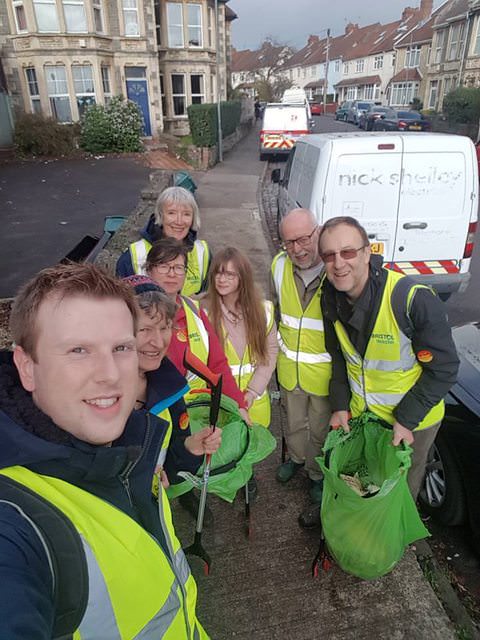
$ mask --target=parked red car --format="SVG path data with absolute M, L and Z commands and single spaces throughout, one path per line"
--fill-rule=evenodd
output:
M 323 105 L 319 103 L 310 103 L 311 114 L 314 115 L 322 115 L 323 113 Z

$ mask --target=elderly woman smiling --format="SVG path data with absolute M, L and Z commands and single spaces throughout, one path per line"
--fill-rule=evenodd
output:
M 197 294 L 206 288 L 208 272 L 211 256 L 209 248 L 206 241 L 197 239 L 197 234 L 200 227 L 200 218 L 198 206 L 192 194 L 187 190 L 181 187 L 169 187 L 160 194 L 155 207 L 155 211 L 146 226 L 141 232 L 141 239 L 131 244 L 128 248 L 120 257 L 116 266 L 116 274 L 120 277 L 126 277 L 135 274 L 145 274 L 145 268 L 146 258 L 153 243 L 162 238 L 173 238 L 182 242 L 187 250 L 187 269 L 182 294 L 190 296 Z

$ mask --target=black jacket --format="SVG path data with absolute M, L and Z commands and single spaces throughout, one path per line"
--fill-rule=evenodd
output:
M 444 305 L 430 289 L 421 288 L 416 291 L 411 304 L 408 318 L 405 307 L 401 309 L 394 306 L 394 312 L 401 329 L 409 332 L 413 350 L 417 354 L 423 350 L 430 351 L 433 357 L 431 362 L 418 362 L 422 367 L 422 373 L 417 381 L 396 407 L 394 413 L 396 420 L 405 427 L 411 430 L 415 429 L 434 405 L 443 399 L 456 380 L 459 362 L 446 316 Z M 387 279 L 388 271 L 382 267 L 382 257 L 371 255 L 369 279 L 361 295 L 352 306 L 344 293 L 336 291 L 326 278 L 322 290 L 321 302 L 324 318 L 326 347 L 332 357 L 332 378 L 330 384 L 330 398 L 333 410 L 349 410 L 350 392 L 344 359 L 332 324 L 337 320 L 343 324 L 352 343 L 360 355 L 364 355 L 377 318 Z

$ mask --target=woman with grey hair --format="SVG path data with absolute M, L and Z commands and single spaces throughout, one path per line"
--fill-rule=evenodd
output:
M 200 218 L 198 206 L 191 192 L 181 187 L 169 187 L 161 193 L 156 203 L 155 210 L 145 228 L 140 232 L 142 237 L 137 242 L 131 243 L 129 247 L 120 257 L 116 266 L 116 274 L 120 277 L 125 277 L 136 274 L 145 274 L 145 264 L 147 255 L 153 243 L 162 238 L 174 238 L 184 243 L 188 250 L 187 263 L 187 271 L 184 285 L 181 294 L 191 296 L 206 290 L 211 254 L 207 241 L 196 239 L 200 226 Z

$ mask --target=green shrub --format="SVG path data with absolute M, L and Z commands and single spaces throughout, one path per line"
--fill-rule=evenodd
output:
M 217 104 L 211 103 L 206 104 L 200 104 L 190 105 L 187 110 L 192 138 L 193 144 L 199 147 L 211 147 L 216 144 L 218 135 L 218 125 Z M 241 109 L 241 101 L 221 102 L 222 137 L 225 137 L 232 134 L 236 129 L 240 123 Z
M 75 125 L 61 124 L 52 118 L 46 117 L 40 114 L 29 114 L 23 113 L 16 118 L 14 136 L 14 142 L 17 149 L 21 154 L 27 154 L 43 156 L 56 156 L 67 155 L 73 151 L 76 147 L 76 138 L 78 133 L 78 129 Z
M 143 117 L 137 104 L 131 101 L 124 100 L 122 96 L 114 96 L 106 106 L 100 105 L 93 105 L 87 109 L 81 121 L 81 146 L 91 153 L 110 152 L 126 152 L 139 151 L 141 147 L 141 137 L 143 129 Z
M 443 110 L 449 121 L 455 123 L 478 123 L 480 116 L 480 89 L 471 87 L 460 87 L 448 93 L 443 102 Z

